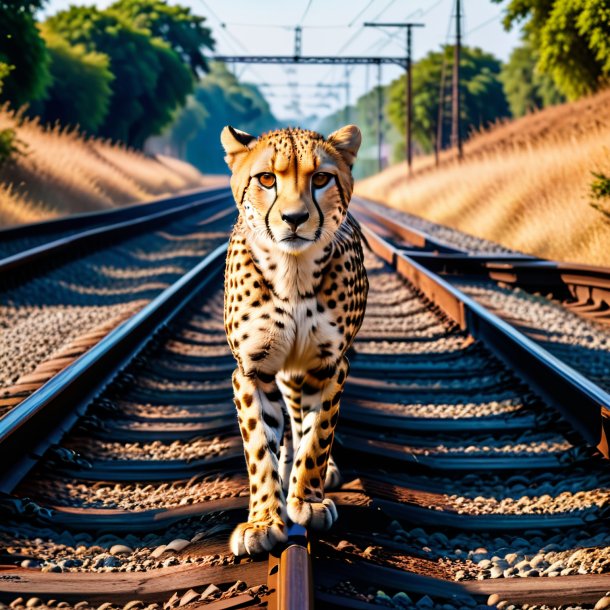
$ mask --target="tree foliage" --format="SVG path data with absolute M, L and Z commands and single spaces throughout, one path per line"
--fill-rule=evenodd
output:
M 537 67 L 537 53 L 530 43 L 526 43 L 514 49 L 507 63 L 503 64 L 500 76 L 512 115 L 516 117 L 521 116 L 535 109 L 563 102 L 565 98 L 557 89 L 552 79 L 547 74 L 541 74 Z
M 31 104 L 30 113 L 40 116 L 42 123 L 53 123 L 57 121 L 64 125 L 80 126 L 84 131 L 95 133 L 98 127 L 103 124 L 108 112 L 112 93 L 111 84 L 114 77 L 109 68 L 109 59 L 107 55 L 87 50 L 82 44 L 72 46 L 59 34 L 43 26 L 42 33 L 50 58 L 49 68 L 52 80 L 44 99 Z
M 151 37 L 147 31 L 136 29 L 118 14 L 110 10 L 100 11 L 93 7 L 73 7 L 52 17 L 46 22 L 49 29 L 60 34 L 72 45 L 82 45 L 87 51 L 102 53 L 108 57 L 110 69 L 114 76 L 108 115 L 98 129 L 98 134 L 116 140 L 120 140 L 140 148 L 148 136 L 159 132 L 171 120 L 174 110 L 184 102 L 193 85 L 191 73 L 175 52 L 161 39 Z
M 195 75 L 209 71 L 203 49 L 206 48 L 212 50 L 216 47 L 210 31 L 204 24 L 206 19 L 200 16 L 192 15 L 189 8 L 178 5 L 169 5 L 163 0 L 119 0 L 110 6 L 110 10 L 122 16 L 136 28 L 148 31 L 153 36 L 163 40 L 180 58 L 183 62 L 189 66 Z
M 177 114 L 175 121 L 167 131 L 164 137 L 169 140 L 177 151 L 184 154 L 184 158 L 204 171 L 212 173 L 226 173 L 227 169 L 223 159 L 224 154 L 219 141 L 219 134 L 223 127 L 228 124 L 257 135 L 278 126 L 278 122 L 272 114 L 267 102 L 255 85 L 241 82 L 221 62 L 210 62 L 210 72 L 196 86 L 191 102 Z
M 480 129 L 509 114 L 508 104 L 499 78 L 501 63 L 492 55 L 477 48 L 463 47 L 460 64 L 461 84 L 461 113 L 463 137 L 475 129 Z M 413 65 L 413 111 L 414 119 L 413 136 L 423 151 L 429 152 L 433 150 L 438 124 L 441 73 L 445 62 L 446 72 L 445 86 L 443 92 L 444 116 L 446 120 L 450 118 L 451 69 L 453 58 L 453 46 L 445 46 L 441 52 L 432 51 Z M 406 129 L 405 102 L 405 77 L 403 76 L 389 85 L 389 97 L 388 112 L 390 121 L 395 125 L 399 132 L 404 133 Z M 443 147 L 449 143 L 449 128 L 443 128 Z
M 0 95 L 0 100 L 7 100 L 16 108 L 34 99 L 42 97 L 50 80 L 48 69 L 48 57 L 44 43 L 38 31 L 33 13 L 42 6 L 43 0 L 0 0 L 0 64 L 3 68 L 1 77 L 3 86 Z
M 362 135 L 362 144 L 358 153 L 358 161 L 354 167 L 354 175 L 357 179 L 373 174 L 378 170 L 379 164 L 378 140 L 379 136 L 378 131 L 379 102 L 381 96 L 381 110 L 382 116 L 381 127 L 383 147 L 383 162 L 390 161 L 396 162 L 405 159 L 404 151 L 405 141 L 404 133 L 399 133 L 394 124 L 387 120 L 388 94 L 388 88 L 376 86 L 358 98 L 355 105 L 349 107 L 349 113 L 343 108 L 320 120 L 315 129 L 326 136 L 347 123 L 355 123 L 360 127 Z
M 186 105 L 180 109 L 175 118 L 168 133 L 169 139 L 179 158 L 185 158 L 187 144 L 194 139 L 199 131 L 205 128 L 206 120 L 209 120 L 209 113 L 193 96 L 189 96 Z
M 539 57 L 537 66 L 541 72 L 550 76 L 559 90 L 570 99 L 575 99 L 583 95 L 597 91 L 607 83 L 610 76 L 610 5 L 607 0 L 510 0 L 504 22 L 506 28 L 512 27 L 515 23 L 524 22 L 524 35 L 537 51 Z

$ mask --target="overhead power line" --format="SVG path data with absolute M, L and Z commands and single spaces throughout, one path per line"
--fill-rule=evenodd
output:
M 293 30 L 295 26 L 292 24 L 272 24 L 264 23 L 264 24 L 240 22 L 225 22 L 225 26 L 250 28 L 261 29 L 274 29 Z M 349 26 L 342 24 L 326 24 L 322 25 L 302 25 L 300 26 L 303 30 L 308 29 L 348 29 Z
M 219 16 L 209 5 L 205 0 L 198 0 L 208 12 L 218 23 L 220 27 L 220 32 L 231 47 L 235 49 L 236 45 L 244 52 L 249 53 L 249 51 L 241 41 L 227 29 L 226 24 Z M 251 71 L 258 80 L 265 80 L 250 66 L 248 66 L 244 69 L 250 69 Z
M 467 36 L 481 29 L 502 18 L 504 14 L 504 11 L 501 11 L 500 13 L 485 21 L 479 24 L 473 28 L 469 30 L 466 34 Z
M 222 21 L 214 11 L 208 4 L 205 0 L 199 0 L 201 3 L 206 9 L 210 14 L 213 17 L 222 25 Z
M 373 4 L 374 0 L 369 0 L 362 10 L 360 10 L 354 18 L 348 23 L 348 27 L 352 27 L 357 20 L 364 14 L 369 7 Z
M 374 21 L 380 18 L 397 0 L 390 0 L 386 6 L 376 15 L 372 17 L 372 21 Z
M 304 21 L 310 9 L 313 2 L 313 0 L 308 0 L 308 2 L 305 10 L 300 20 L 299 19 L 299 24 L 302 24 Z

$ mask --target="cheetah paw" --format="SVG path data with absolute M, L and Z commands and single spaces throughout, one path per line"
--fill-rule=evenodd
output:
M 239 524 L 232 533 L 230 540 L 230 547 L 233 554 L 239 556 L 247 554 L 252 555 L 260 554 L 271 550 L 277 543 L 287 541 L 286 525 L 280 521 L 273 522 L 247 522 Z
M 339 469 L 334 461 L 331 456 L 328 464 L 326 473 L 325 478 L 324 489 L 327 490 L 335 489 L 339 488 L 342 482 L 342 478 Z
M 337 510 L 333 501 L 327 498 L 320 502 L 311 502 L 301 498 L 293 497 L 287 501 L 287 509 L 288 515 L 292 522 L 316 530 L 328 530 L 336 520 L 338 515 Z

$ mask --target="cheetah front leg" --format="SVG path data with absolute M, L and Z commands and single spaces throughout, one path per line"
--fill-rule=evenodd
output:
M 231 537 L 230 546 L 234 555 L 255 554 L 271 550 L 277 543 L 287 540 L 285 499 L 278 470 L 278 459 L 284 424 L 282 405 L 282 397 L 273 375 L 265 375 L 265 381 L 261 380 L 260 376 L 247 376 L 239 367 L 233 374 L 234 399 L 237 409 L 239 423 L 244 445 L 245 457 L 249 475 L 250 492 L 249 515 L 248 521 L 237 526 Z
M 307 413 L 303 420 L 303 434 L 296 455 L 291 475 L 287 503 L 288 516 L 294 523 L 320 530 L 329 529 L 337 518 L 337 510 L 332 500 L 324 497 L 324 486 L 330 459 L 330 453 L 339 411 L 339 403 L 349 368 L 348 360 L 343 358 L 333 371 L 325 371 L 326 378 L 321 380 L 319 374 L 311 373 L 306 376 L 303 388 L 303 410 Z
M 304 376 L 280 372 L 276 377 L 277 384 L 282 393 L 286 410 L 285 414 L 288 418 L 285 428 L 284 440 L 282 447 L 280 458 L 280 472 L 284 492 L 287 493 L 294 461 L 294 454 L 299 445 L 302 434 L 302 426 L 303 414 L 301 402 L 302 388 L 304 381 Z

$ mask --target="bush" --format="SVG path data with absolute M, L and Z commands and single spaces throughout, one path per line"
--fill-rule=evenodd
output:
M 591 185 L 591 195 L 593 199 L 599 200 L 606 199 L 610 198 L 610 177 L 600 172 L 592 172 L 594 179 Z
M 0 130 L 0 167 L 1 167 L 8 162 L 15 159 L 16 156 L 25 154 L 25 146 L 23 142 L 19 140 L 14 129 L 10 128 Z

